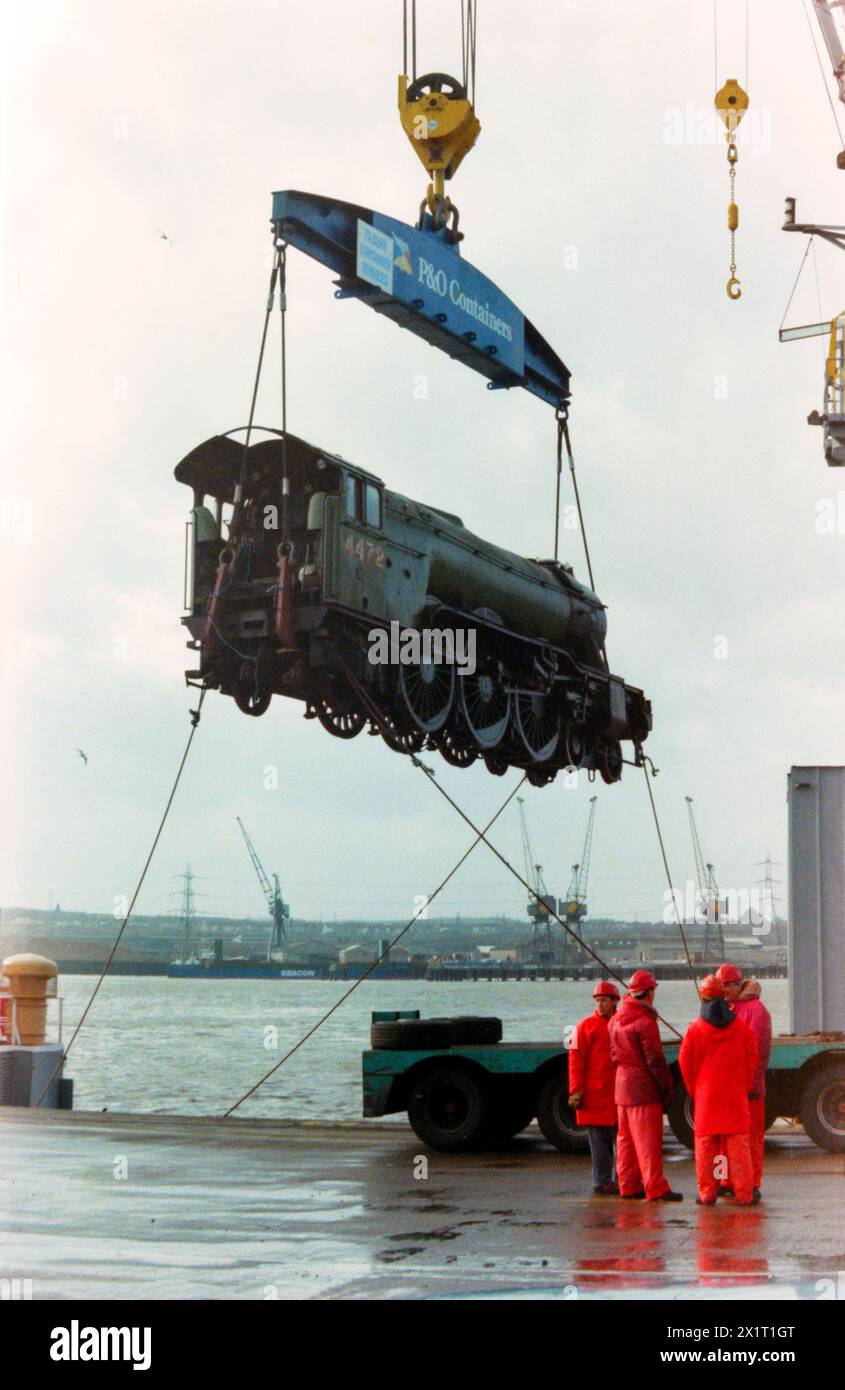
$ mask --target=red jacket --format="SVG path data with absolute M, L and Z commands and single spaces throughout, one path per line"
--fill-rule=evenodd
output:
M 751 1089 L 757 1064 L 757 1046 L 753 1034 L 743 1021 L 730 1011 L 724 1000 L 715 1000 L 702 1006 L 702 1016 L 692 1022 L 686 1032 L 681 1045 L 679 1060 L 685 1084 L 694 1106 L 694 1127 L 696 1136 L 726 1135 L 747 1133 L 749 1128 L 748 1093 Z
M 577 1123 L 582 1125 L 615 1126 L 618 1118 L 614 1095 L 615 1068 L 611 1059 L 608 1020 L 596 1012 L 579 1023 L 572 1038 L 569 1051 L 569 1093 L 581 1092 L 583 1099 L 582 1106 L 576 1110 Z
M 741 998 L 733 1006 L 736 1016 L 742 1020 L 754 1035 L 758 1051 L 758 1061 L 751 1089 L 761 1097 L 766 1095 L 766 1074 L 771 1050 L 772 1026 L 770 1012 L 758 997 Z
M 663 1053 L 658 1030 L 656 1010 L 641 1001 L 627 995 L 609 1023 L 611 1058 L 616 1066 L 615 1099 L 617 1106 L 636 1106 L 654 1103 L 665 1103 L 672 1095 L 674 1087 L 671 1075 Z

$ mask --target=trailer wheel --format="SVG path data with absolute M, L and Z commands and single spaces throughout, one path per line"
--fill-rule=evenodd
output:
M 511 1138 L 518 1134 L 528 1126 L 534 1117 L 536 1108 L 534 1096 L 530 1088 L 523 1083 L 508 1084 L 507 1079 L 503 1079 L 494 1089 L 491 1095 L 487 1131 L 490 1138 L 503 1140 Z
M 808 1078 L 803 1087 L 800 1098 L 799 1118 L 810 1138 L 821 1148 L 829 1152 L 845 1153 L 845 1062 L 832 1061 L 827 1063 Z
M 538 1094 L 536 1112 L 539 1125 L 545 1138 L 562 1152 L 586 1152 L 589 1146 L 584 1128 L 577 1125 L 574 1113 L 568 1104 L 565 1086 L 565 1076 L 553 1072 L 542 1084 Z
M 482 1078 L 457 1063 L 446 1063 L 426 1069 L 412 1084 L 408 1100 L 408 1119 L 417 1136 L 433 1149 L 443 1152 L 456 1152 L 470 1147 L 484 1135 L 490 1112 L 487 1089 Z
M 671 1130 L 677 1140 L 690 1150 L 694 1149 L 694 1132 L 693 1109 L 692 1101 L 682 1082 L 676 1077 L 674 1094 L 667 1106 L 667 1116 Z

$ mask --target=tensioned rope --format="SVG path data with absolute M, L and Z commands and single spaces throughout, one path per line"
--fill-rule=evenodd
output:
M 488 823 L 484 831 L 477 831 L 475 839 L 453 867 L 424 902 L 387 948 L 331 1007 L 285 1055 L 277 1062 L 243 1095 L 223 1113 L 223 1118 L 227 1118 L 246 1100 L 251 1096 L 314 1035 L 372 973 L 418 919 L 421 912 L 426 909 L 454 876 L 520 789 L 525 779 L 524 775 L 513 789 Z
M 129 905 L 99 976 L 68 1043 L 45 1084 L 35 1103 L 35 1108 L 39 1107 L 80 1032 L 112 963 L 135 906 L 170 812 L 200 720 L 206 689 L 202 688 L 196 710 L 191 710 L 191 729 L 167 801 Z

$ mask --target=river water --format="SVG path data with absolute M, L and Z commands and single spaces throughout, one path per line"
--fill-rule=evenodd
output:
M 115 976 L 106 979 L 66 1063 L 66 1074 L 73 1077 L 75 1109 L 218 1115 L 235 1102 L 340 999 L 347 985 L 320 981 L 179 979 Z M 505 1041 L 560 1040 L 564 1027 L 592 1012 L 591 985 L 580 983 L 375 981 L 362 983 L 321 1027 L 237 1113 L 245 1118 L 354 1119 L 361 1116 L 360 1054 L 369 1044 L 370 1011 L 419 1009 L 422 1015 L 491 1014 L 502 1018 Z M 665 982 L 658 988 L 656 1003 L 664 1017 L 682 1031 L 697 1010 L 691 982 Z M 64 1037 L 66 1043 L 94 986 L 95 976 L 61 976 L 58 989 L 64 998 Z M 763 998 L 772 1012 L 775 1032 L 788 1028 L 788 981 L 781 979 L 763 982 Z

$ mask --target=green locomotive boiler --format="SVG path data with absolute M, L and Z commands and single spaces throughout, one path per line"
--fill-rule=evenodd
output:
M 231 696 L 245 714 L 264 714 L 274 694 L 303 700 L 306 718 L 316 718 L 334 736 L 351 739 L 367 726 L 397 752 L 437 749 L 452 766 L 467 767 L 480 758 L 495 775 L 518 766 L 536 786 L 550 782 L 561 767 L 596 769 L 608 783 L 620 779 L 624 740 L 631 743 L 636 764 L 651 726 L 650 704 L 641 692 L 609 672 L 604 653 L 606 613 L 596 594 L 575 579 L 569 565 L 520 557 L 473 535 L 458 517 L 392 492 L 373 474 L 293 436 L 272 435 L 247 448 L 230 434 L 214 436 L 181 460 L 174 475 L 193 490 L 187 545 L 185 623 L 200 661 L 187 680 Z

